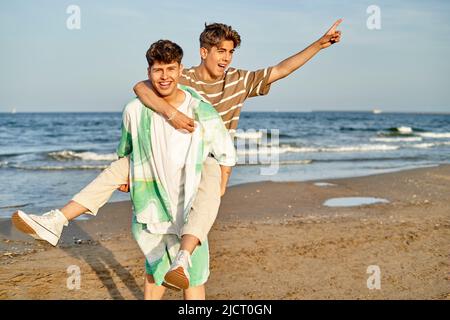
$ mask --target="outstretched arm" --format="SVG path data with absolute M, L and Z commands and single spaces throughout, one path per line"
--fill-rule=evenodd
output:
M 181 112 L 167 102 L 156 94 L 152 88 L 152 85 L 150 81 L 146 80 L 147 81 L 142 81 L 136 84 L 133 89 L 137 96 L 140 100 L 146 107 L 151 109 L 166 118 L 173 127 L 178 130 L 183 129 L 193 133 L 194 129 L 194 120 Z
M 322 49 L 327 48 L 333 44 L 339 42 L 341 35 L 341 31 L 337 31 L 336 29 L 343 20 L 339 18 L 333 25 L 322 37 L 300 52 L 284 60 L 275 66 L 273 68 L 268 80 L 268 84 L 272 83 L 283 78 L 287 76 L 302 66 L 318 53 Z

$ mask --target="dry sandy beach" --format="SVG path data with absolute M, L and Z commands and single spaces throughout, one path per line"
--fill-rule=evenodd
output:
M 335 186 L 316 186 L 315 181 L 280 183 L 269 182 L 248 184 L 230 188 L 224 197 L 218 219 L 210 234 L 211 274 L 207 287 L 207 299 L 450 299 L 450 164 L 437 167 L 424 168 L 364 177 L 329 180 Z M 130 202 L 107 204 L 94 219 L 72 223 L 65 231 L 63 239 L 56 248 L 21 234 L 6 220 L 0 220 L 0 299 L 143 299 L 144 259 L 130 233 Z M 331 208 L 322 205 L 325 200 L 335 197 L 359 197 L 364 196 L 386 198 L 389 203 L 350 207 Z M 68 269 L 71 265 L 79 266 L 81 273 L 81 285 L 79 290 L 67 289 Z M 367 289 L 367 269 L 371 264 L 380 267 L 380 289 Z M 181 292 L 166 291 L 165 299 L 182 299 Z

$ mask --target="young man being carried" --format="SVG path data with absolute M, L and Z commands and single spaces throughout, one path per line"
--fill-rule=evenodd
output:
M 300 52 L 282 61 L 275 66 L 255 71 L 247 71 L 228 67 L 231 63 L 234 51 L 241 43 L 240 35 L 228 25 L 217 23 L 207 25 L 200 36 L 200 50 L 201 62 L 199 66 L 183 70 L 179 83 L 192 87 L 200 95 L 214 106 L 221 116 L 227 129 L 233 134 L 237 127 L 241 108 L 247 98 L 267 94 L 270 88 L 270 84 L 287 76 L 302 66 L 320 51 L 340 41 L 341 32 L 336 30 L 342 20 L 338 20 L 322 37 Z M 55 246 L 59 239 L 63 228 L 71 220 L 85 213 L 96 214 L 99 208 L 105 204 L 116 189 L 126 190 L 127 187 L 118 176 L 122 177 L 127 170 L 126 157 L 114 162 L 60 210 L 54 210 L 41 216 L 29 215 L 19 211 L 13 215 L 13 222 L 25 232 L 32 234 L 37 238 L 46 240 Z M 181 249 L 192 253 L 196 247 L 204 241 L 217 216 L 221 196 L 225 190 L 219 188 L 221 180 L 228 180 L 231 170 L 219 173 L 219 165 L 215 159 L 208 157 L 203 167 L 201 180 L 196 198 L 193 204 L 189 220 L 183 227 Z M 135 91 L 143 104 L 159 114 L 163 115 L 174 128 L 186 130 L 190 132 L 194 131 L 194 120 L 185 115 L 156 95 L 151 89 L 151 84 L 145 81 L 135 85 Z M 181 287 L 184 280 L 172 285 Z

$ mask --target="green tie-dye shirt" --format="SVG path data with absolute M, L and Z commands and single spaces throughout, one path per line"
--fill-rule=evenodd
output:
M 176 204 L 170 203 L 166 187 L 157 174 L 158 160 L 153 157 L 151 141 L 151 131 L 152 119 L 155 115 L 151 109 L 147 108 L 136 98 L 126 105 L 123 113 L 122 134 L 117 153 L 119 157 L 130 156 L 130 193 L 137 222 L 145 224 L 155 224 L 173 221 L 170 208 Z M 196 129 L 192 135 L 192 141 L 188 151 L 188 156 L 185 169 L 186 175 L 185 188 L 184 219 L 186 221 L 201 178 L 202 165 L 208 154 L 212 153 L 221 166 L 234 166 L 236 162 L 236 152 L 232 140 L 219 115 L 214 108 L 191 88 L 179 85 L 180 89 L 189 92 L 192 96 L 189 106 L 193 112 L 195 121 L 197 125 Z

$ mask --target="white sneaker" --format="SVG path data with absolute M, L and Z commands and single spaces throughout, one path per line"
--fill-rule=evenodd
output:
M 163 285 L 172 289 L 178 290 L 183 289 L 189 289 L 190 276 L 189 278 L 188 268 L 192 266 L 192 264 L 189 252 L 185 250 L 180 250 L 178 253 L 169 270 L 164 277 L 164 281 Z
M 32 236 L 36 239 L 40 240 L 44 240 L 55 246 L 59 240 L 64 226 L 68 226 L 68 221 L 62 212 L 57 209 L 48 212 L 40 216 L 37 215 L 27 214 L 19 210 L 12 215 L 12 221 L 17 229 Z

